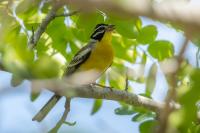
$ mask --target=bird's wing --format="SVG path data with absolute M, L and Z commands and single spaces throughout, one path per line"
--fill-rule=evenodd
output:
M 78 51 L 77 53 L 71 61 L 67 67 L 66 74 L 68 76 L 75 72 L 79 67 L 79 66 L 87 60 L 90 55 L 92 50 L 95 46 L 96 42 L 90 42 L 90 43 Z

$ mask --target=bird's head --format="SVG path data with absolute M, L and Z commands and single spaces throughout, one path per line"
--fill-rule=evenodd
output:
M 95 28 L 94 27 L 94 31 L 93 34 L 89 37 L 92 39 L 100 41 L 104 38 L 110 38 L 111 40 L 112 36 L 112 32 L 115 28 L 115 26 L 110 24 L 97 24 Z

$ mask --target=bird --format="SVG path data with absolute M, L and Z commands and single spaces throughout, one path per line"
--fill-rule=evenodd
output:
M 115 25 L 109 24 L 101 23 L 96 25 L 93 32 L 90 37 L 88 44 L 81 48 L 75 55 L 67 66 L 64 76 L 69 77 L 75 75 L 76 73 L 94 70 L 99 73 L 94 77 L 91 81 L 91 85 L 94 81 L 94 84 L 98 78 L 111 66 L 113 61 L 114 55 L 114 50 L 112 46 L 112 34 L 115 28 Z M 32 120 L 34 121 L 38 121 L 38 122 L 42 121 L 56 104 L 61 98 L 61 96 L 57 94 L 54 94 L 50 99 L 42 108 L 33 118 Z M 78 75 L 81 76 L 81 75 L 82 74 Z

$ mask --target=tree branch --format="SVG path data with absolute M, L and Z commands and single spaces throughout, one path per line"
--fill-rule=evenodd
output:
M 41 36 L 45 31 L 49 23 L 54 19 L 55 19 L 55 17 L 71 16 L 79 12 L 77 11 L 76 11 L 69 13 L 65 14 L 61 14 L 57 15 L 56 13 L 58 9 L 62 7 L 64 5 L 63 1 L 59 1 L 58 3 L 55 2 L 52 7 L 52 9 L 48 12 L 46 16 L 38 27 L 34 33 L 33 31 L 34 35 L 33 33 L 32 36 L 28 43 L 29 50 L 30 49 L 34 49 L 32 48 L 36 47 L 37 43 L 39 40 Z
M 31 49 L 33 49 L 37 44 L 37 43 L 39 40 L 41 36 L 45 31 L 49 23 L 55 18 L 56 12 L 61 6 L 62 5 L 57 6 L 59 5 L 54 4 L 52 8 L 48 13 L 39 26 L 35 32 L 32 36 L 28 43 L 28 47 Z
M 65 124 L 65 121 L 67 117 L 70 110 L 70 108 L 71 98 L 66 98 L 65 106 L 65 110 L 62 117 L 61 118 L 58 122 L 55 127 L 50 130 L 49 133 L 57 133 L 60 128 L 61 127 L 64 122 Z
M 119 90 L 115 89 L 111 90 L 107 88 L 102 89 L 101 87 L 97 86 L 86 85 L 82 85 L 76 86 L 78 85 L 73 85 L 67 84 L 67 83 L 66 79 L 60 80 L 55 80 L 51 79 L 53 80 L 36 80 L 32 81 L 33 88 L 37 88 L 38 90 L 36 91 L 40 91 L 41 88 L 45 88 L 50 90 L 54 92 L 59 95 L 67 97 L 72 97 L 70 98 L 77 97 L 86 98 L 103 99 L 117 101 L 125 102 L 126 103 L 134 106 L 138 106 L 143 107 L 155 112 L 159 112 L 163 109 L 164 105 L 164 103 L 156 101 L 153 100 L 148 98 L 124 91 Z M 173 105 L 174 108 L 179 108 L 175 105 Z
M 166 97 L 165 104 L 166 102 L 164 109 L 163 107 L 163 111 L 160 113 L 159 120 L 159 127 L 157 131 L 157 133 L 166 133 L 167 128 L 168 124 L 168 118 L 170 114 L 173 110 L 174 109 L 170 107 L 170 103 L 173 101 L 176 101 L 176 95 L 177 91 L 176 93 L 177 84 L 178 80 L 177 82 L 177 75 L 180 69 L 181 65 L 183 61 L 183 56 L 186 49 L 189 43 L 189 40 L 187 34 L 186 37 L 180 51 L 178 55 L 177 62 L 177 67 L 176 71 L 172 73 L 170 81 L 171 81 L 171 87 L 169 89 L 168 96 Z

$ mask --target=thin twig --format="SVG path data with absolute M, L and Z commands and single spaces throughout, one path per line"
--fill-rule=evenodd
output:
M 199 46 L 196 54 L 196 66 L 199 67 L 199 63 L 200 55 L 200 49 Z
M 43 20 L 39 26 L 36 30 L 34 36 L 33 34 L 31 38 L 33 38 L 28 42 L 28 46 L 31 50 L 32 49 L 37 45 L 37 43 L 39 40 L 42 34 L 43 34 L 47 27 L 50 22 L 55 18 L 56 12 L 61 6 L 57 6 L 55 3 L 52 8 L 48 13 L 47 15 Z
M 129 84 L 128 79 L 128 72 L 126 71 L 125 86 L 125 91 L 128 91 Z
M 57 123 L 55 127 L 50 130 L 49 133 L 57 133 L 60 128 L 62 125 L 63 124 L 65 123 L 66 124 L 70 122 L 65 122 L 67 117 L 70 110 L 70 108 L 71 98 L 66 98 L 65 106 L 65 110 L 61 118 Z
M 35 33 L 33 26 L 32 29 L 32 35 L 30 41 L 31 45 L 32 44 L 34 43 L 34 39 Z
M 56 18 L 54 17 L 70 16 L 75 15 L 75 14 L 79 12 L 77 11 L 75 11 L 65 14 L 56 15 L 57 10 L 63 6 L 64 4 L 65 3 L 61 2 L 58 4 L 59 3 L 54 3 L 51 10 L 48 12 L 46 16 L 41 23 L 37 29 L 36 28 L 35 34 L 32 34 L 32 36 L 28 43 L 29 50 L 30 49 L 34 49 L 32 48 L 36 47 L 37 43 L 39 40 L 41 36 L 45 31 L 49 23 L 54 19 Z
M 173 110 L 175 108 L 171 108 L 170 104 L 171 104 L 172 101 L 176 101 L 176 95 L 177 79 L 177 73 L 178 73 L 181 66 L 183 60 L 183 56 L 186 49 L 189 43 L 189 40 L 187 36 L 186 37 L 186 38 L 184 42 L 178 55 L 177 62 L 178 62 L 176 71 L 171 75 L 171 80 L 170 78 L 171 86 L 169 89 L 168 95 L 165 101 L 165 108 L 164 106 L 163 111 L 160 112 L 159 120 L 159 124 L 160 123 L 158 128 L 157 133 L 166 133 L 166 131 L 168 124 L 168 118 L 170 114 Z

